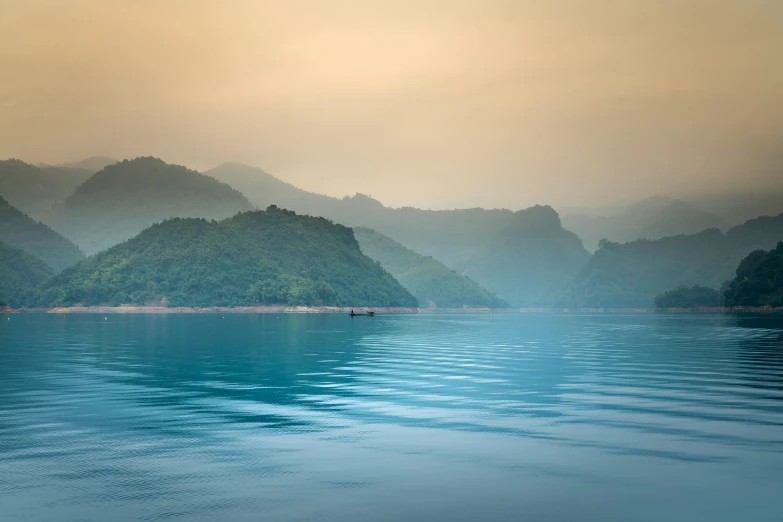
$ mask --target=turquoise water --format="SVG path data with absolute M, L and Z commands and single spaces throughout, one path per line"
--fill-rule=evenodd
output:
M 72 315 L 18 315 L 0 318 L 0 519 L 42 521 L 218 520 L 223 521 L 483 521 L 783 521 L 783 318 L 709 315 L 419 315 L 350 318 L 346 315 Z

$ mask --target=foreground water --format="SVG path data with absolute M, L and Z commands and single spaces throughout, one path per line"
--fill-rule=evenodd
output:
M 345 315 L 73 315 L 15 315 L 0 322 L 0 519 L 62 521 L 186 520 L 453 521 L 503 520 L 598 521 L 783 521 L 783 318 L 709 315 L 394 315 L 352 319 Z

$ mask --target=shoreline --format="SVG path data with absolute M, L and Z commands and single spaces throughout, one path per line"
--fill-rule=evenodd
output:
M 422 308 L 400 307 L 344 307 L 322 306 L 266 306 L 244 307 L 177 307 L 120 305 L 118 306 L 84 306 L 41 308 L 27 308 L 15 309 L 8 307 L 0 308 L 0 313 L 38 313 L 61 314 L 93 313 L 98 314 L 157 314 L 208 313 L 234 314 L 297 313 L 348 313 L 352 310 L 358 313 L 372 310 L 377 313 L 385 314 L 452 313 L 579 313 L 594 314 L 611 313 L 634 314 L 654 313 L 665 314 L 685 314 L 689 313 L 712 314 L 783 314 L 783 307 L 737 307 L 725 308 L 717 307 L 684 309 L 680 308 L 660 309 L 620 308 L 513 308 L 501 309 L 479 308 Z

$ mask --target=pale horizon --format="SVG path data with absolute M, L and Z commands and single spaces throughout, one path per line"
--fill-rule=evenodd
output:
M 0 24 L 0 65 L 6 77 L 0 89 L 0 157 L 55 164 L 101 154 L 119 159 L 150 155 L 201 171 L 230 160 L 252 165 L 304 190 L 339 197 L 363 192 L 390 206 L 520 208 L 544 203 L 557 208 L 623 204 L 650 196 L 769 190 L 778 185 L 782 175 L 783 124 L 777 114 L 783 103 L 783 4 L 769 1 L 715 3 L 695 0 L 655 3 L 578 1 L 565 7 L 551 2 L 322 2 L 147 2 L 48 1 L 0 1 L 4 14 Z

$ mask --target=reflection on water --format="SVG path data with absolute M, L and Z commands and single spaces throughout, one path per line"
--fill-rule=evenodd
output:
M 327 521 L 410 520 L 781 521 L 783 512 L 783 318 L 705 315 L 394 315 L 355 319 L 342 315 L 14 316 L 0 323 L 0 517 L 16 520 L 323 520 Z

